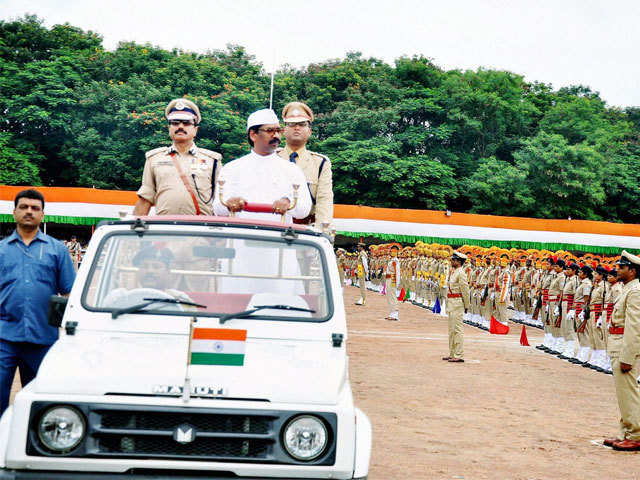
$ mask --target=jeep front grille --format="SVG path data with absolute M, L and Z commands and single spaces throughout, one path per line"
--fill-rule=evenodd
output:
M 113 404 L 73 403 L 74 407 L 83 413 L 87 421 L 87 434 L 82 443 L 72 451 L 64 453 L 65 457 L 158 459 L 285 464 L 334 465 L 336 450 L 337 414 L 327 412 L 304 412 L 254 409 L 200 408 L 173 406 L 152 406 Z M 290 419 L 301 414 L 311 414 L 323 419 L 330 435 L 329 447 L 321 456 L 311 462 L 299 462 L 288 455 L 281 442 L 281 431 Z M 39 401 L 32 404 L 29 433 L 27 444 L 27 454 L 35 456 L 56 456 L 44 447 L 38 437 L 37 426 L 44 412 L 55 403 Z

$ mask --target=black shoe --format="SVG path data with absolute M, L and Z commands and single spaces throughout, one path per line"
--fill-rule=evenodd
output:
M 546 350 L 547 348 L 547 347 L 543 345 L 539 345 L 534 348 L 541 350 Z
M 571 359 L 570 358 L 569 362 L 574 364 L 578 364 L 582 365 L 584 362 L 575 358 Z
M 582 365 L 582 367 L 587 368 L 592 368 L 592 365 L 587 362 L 584 362 Z

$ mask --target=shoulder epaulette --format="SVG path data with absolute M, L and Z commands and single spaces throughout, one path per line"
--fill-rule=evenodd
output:
M 308 150 L 309 153 L 316 156 L 321 158 L 322 159 L 326 161 L 330 161 L 328 157 L 322 154 L 312 151 Z
M 220 153 L 210 150 L 198 147 L 198 152 L 204 155 L 208 156 L 217 160 L 221 160 L 222 159 L 222 155 Z
M 159 153 L 166 151 L 168 147 L 164 146 L 166 147 L 160 147 L 150 150 L 145 153 L 145 156 L 147 159 Z

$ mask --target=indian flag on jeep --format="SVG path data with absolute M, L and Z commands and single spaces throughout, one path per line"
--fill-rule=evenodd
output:
M 247 331 L 235 329 L 194 328 L 191 344 L 190 364 L 195 365 L 213 365 L 236 366 L 243 366 L 244 362 L 246 337 Z

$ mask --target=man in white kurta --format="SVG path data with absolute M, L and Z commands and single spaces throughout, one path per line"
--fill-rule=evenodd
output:
M 222 186 L 218 185 L 213 204 L 215 216 L 228 216 L 233 209 L 237 217 L 280 221 L 282 213 L 286 212 L 285 223 L 291 223 L 293 218 L 305 218 L 309 213 L 312 203 L 304 174 L 298 166 L 281 158 L 275 151 L 280 142 L 281 128 L 276 114 L 272 110 L 264 109 L 251 114 L 247 123 L 248 139 L 253 148 L 250 153 L 224 165 L 217 180 L 224 182 Z M 244 211 L 244 206 L 248 203 L 271 204 L 274 214 Z M 298 186 L 296 206 L 291 210 L 286 210 L 294 203 L 294 185 Z M 222 188 L 222 201 L 220 197 L 220 188 Z
M 228 217 L 233 211 L 237 218 L 250 218 L 269 221 L 280 221 L 285 213 L 284 223 L 292 223 L 292 218 L 304 218 L 309 214 L 312 204 L 304 173 L 298 166 L 281 158 L 275 151 L 280 142 L 281 128 L 276 113 L 266 109 L 257 111 L 250 115 L 247 124 L 248 141 L 253 147 L 250 153 L 224 165 L 218 178 L 222 185 L 217 185 L 213 206 L 215 215 Z M 243 273 L 272 275 L 276 277 L 301 275 L 300 268 L 294 248 L 283 247 L 268 258 L 264 255 L 270 250 L 263 248 L 253 248 L 248 242 L 236 240 L 234 246 L 239 254 L 230 263 L 230 273 L 238 274 Z M 266 292 L 300 294 L 305 292 L 301 281 L 274 281 L 231 277 L 221 282 L 221 292 L 238 293 L 251 293 Z M 270 204 L 272 213 L 259 213 L 246 211 L 247 204 Z M 296 200 L 294 185 L 298 186 Z M 280 263 L 280 255 L 284 256 Z

